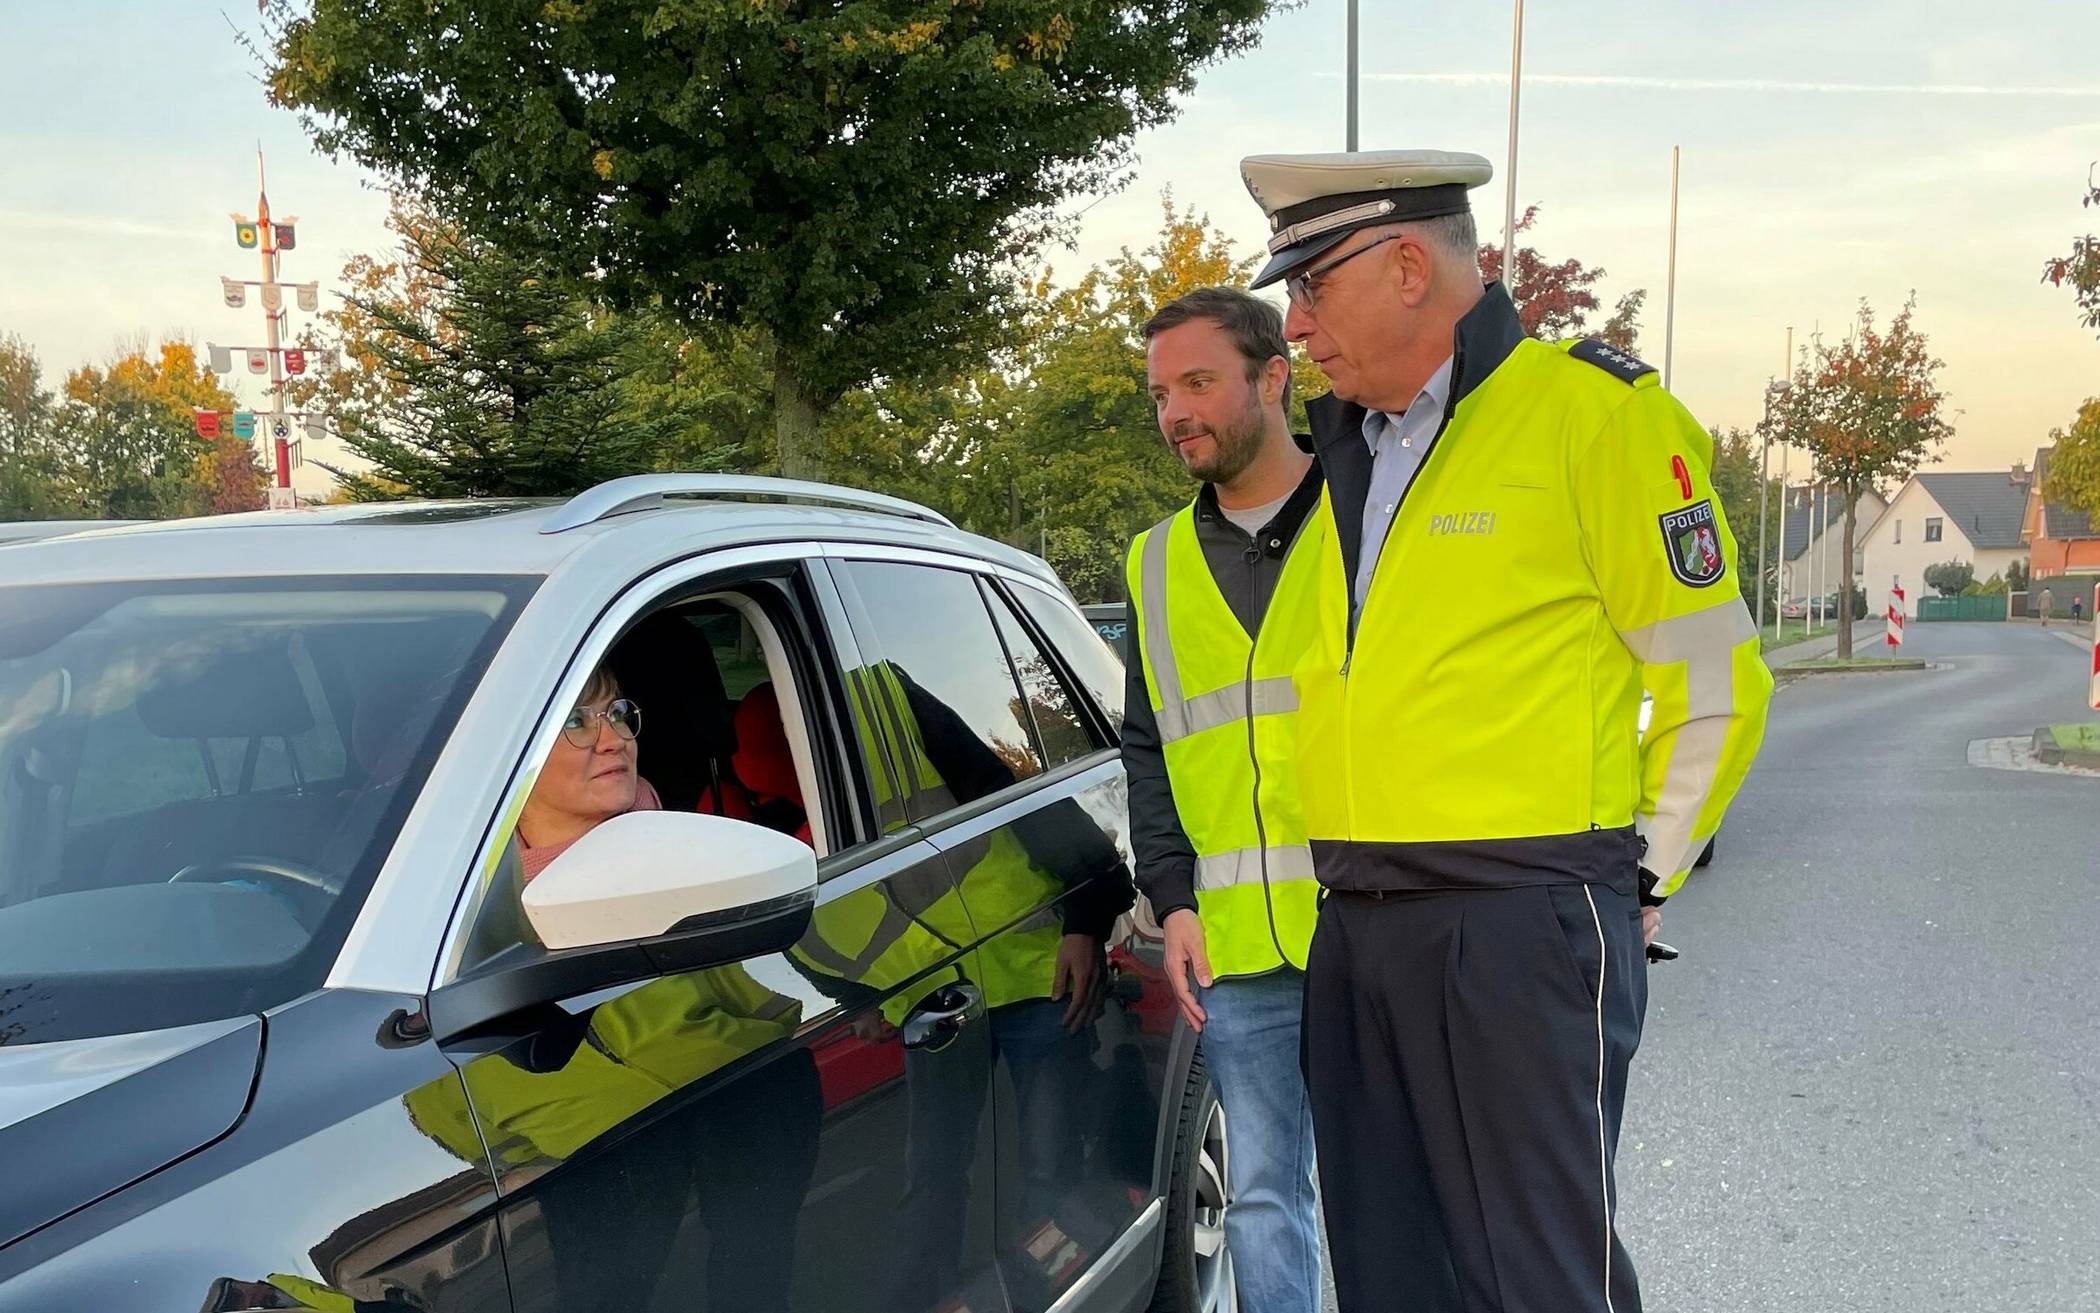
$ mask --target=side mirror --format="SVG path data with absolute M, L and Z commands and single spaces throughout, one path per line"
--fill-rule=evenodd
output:
M 814 850 L 795 838 L 752 823 L 704 814 L 647 810 L 614 817 L 586 834 L 527 885 L 520 900 L 530 924 L 549 951 L 650 940 L 743 920 L 792 904 L 813 905 L 817 884 Z
M 613 817 L 579 840 L 524 887 L 522 911 L 543 945 L 518 945 L 497 954 L 471 973 L 434 991 L 429 1000 L 431 1032 L 441 1041 L 492 1031 L 531 1032 L 551 1017 L 559 1001 L 661 975 L 698 970 L 787 950 L 807 932 L 818 893 L 814 850 L 797 839 L 748 822 L 695 813 L 652 811 Z

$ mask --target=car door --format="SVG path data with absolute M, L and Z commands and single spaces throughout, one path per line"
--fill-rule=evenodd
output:
M 1103 716 L 1072 691 L 1071 680 L 988 577 L 915 561 L 856 560 L 834 564 L 851 584 L 850 606 L 864 655 L 881 671 L 915 787 L 908 800 L 915 818 L 946 858 L 983 940 L 970 958 L 969 973 L 982 989 L 995 1074 L 1000 1186 L 996 1238 L 1008 1295 L 1017 1310 L 1046 1310 L 1082 1287 L 1102 1292 L 1149 1287 L 1151 1270 L 1133 1242 L 1158 1222 L 1152 1209 L 1161 1081 L 1170 1022 L 1139 1014 L 1137 980 L 1123 978 L 1116 936 L 1135 897 L 1120 836 L 1125 829 L 1121 767 Z
M 769 736 L 801 741 L 782 782 L 736 791 L 776 828 L 795 833 L 787 802 L 806 809 L 799 832 L 819 848 L 820 899 L 809 932 L 787 951 L 563 1000 L 558 1008 L 450 1047 L 462 1079 L 419 1112 L 429 1134 L 483 1146 L 501 1198 L 502 1231 L 518 1313 L 557 1309 L 806 1310 L 810 1313 L 996 1313 L 1006 1307 L 991 1255 L 992 1155 L 947 1153 L 944 1134 L 917 1134 L 927 1107 L 959 1119 L 989 1120 L 991 1057 L 961 963 L 974 935 L 940 852 L 904 815 L 883 725 L 872 715 L 866 677 L 827 577 L 791 561 L 730 575 L 659 584 L 655 603 L 610 617 L 549 703 L 541 750 L 617 636 L 680 630 L 721 639 L 679 649 L 696 696 L 731 698 L 732 708 L 656 718 L 673 725 L 729 724 L 738 737 L 723 760 L 757 780 Z M 484 933 L 457 990 L 545 951 Z M 517 880 L 500 873 L 477 918 L 518 929 Z M 955 1223 L 932 1249 L 918 1218 L 938 1206 Z M 658 708 L 677 691 L 657 687 Z M 939 1151 L 940 1172 L 920 1161 Z

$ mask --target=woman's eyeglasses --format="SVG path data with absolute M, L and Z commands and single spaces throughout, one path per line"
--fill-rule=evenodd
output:
M 578 748 L 591 748 L 598 741 L 600 719 L 610 725 L 617 736 L 631 741 L 638 737 L 642 710 L 631 700 L 623 698 L 612 702 L 602 711 L 586 705 L 574 709 L 562 726 L 562 733 L 569 743 Z

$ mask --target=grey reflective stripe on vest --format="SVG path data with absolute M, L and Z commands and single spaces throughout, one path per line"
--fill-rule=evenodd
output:
M 1290 676 L 1274 677 L 1225 687 L 1185 700 L 1167 624 L 1167 549 L 1170 520 L 1154 528 L 1147 536 L 1140 566 L 1143 619 L 1142 648 L 1161 702 L 1157 720 L 1162 746 L 1213 729 L 1238 724 L 1249 715 L 1288 714 L 1299 709 L 1295 685 Z
M 1314 879 L 1314 869 L 1310 847 L 1303 845 L 1283 845 L 1267 848 L 1245 848 L 1197 858 L 1195 887 L 1198 891 L 1222 889 L 1240 884 L 1262 884 L 1265 878 L 1271 882 Z

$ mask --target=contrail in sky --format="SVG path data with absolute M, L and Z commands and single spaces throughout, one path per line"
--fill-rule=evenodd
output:
M 1792 81 L 1761 79 L 1711 79 L 1607 75 L 1525 74 L 1524 85 L 1549 85 L 1585 88 L 1684 91 L 1759 92 L 1976 97 L 2100 98 L 2100 86 L 2037 86 L 1957 84 L 1892 84 Z M 1437 85 L 1506 87 L 1509 78 L 1507 72 L 1380 72 L 1364 74 L 1366 81 L 1433 84 Z

